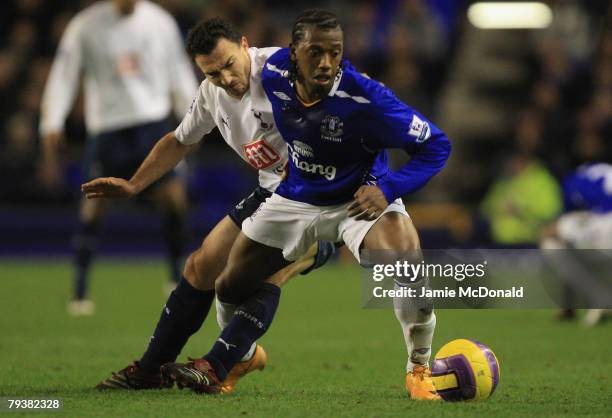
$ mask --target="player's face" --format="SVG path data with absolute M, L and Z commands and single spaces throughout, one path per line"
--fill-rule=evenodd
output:
M 329 30 L 321 30 L 314 27 L 306 31 L 304 39 L 297 44 L 292 46 L 291 51 L 291 59 L 297 63 L 298 77 L 297 82 L 301 83 L 310 96 L 314 96 L 318 98 L 327 95 L 332 86 L 340 65 L 343 51 L 343 34 L 341 29 Z
M 222 88 L 232 97 L 239 99 L 248 91 L 251 64 L 248 52 L 248 41 L 243 36 L 239 44 L 232 42 L 225 38 L 220 38 L 214 50 L 209 54 L 196 54 L 195 61 L 197 65 L 209 81 L 216 86 Z

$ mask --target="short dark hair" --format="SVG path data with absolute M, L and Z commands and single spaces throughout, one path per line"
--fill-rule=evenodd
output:
M 341 26 L 336 15 L 328 10 L 320 9 L 309 9 L 302 12 L 296 19 L 293 26 L 292 33 L 291 44 L 295 45 L 305 38 L 307 26 L 313 26 L 318 29 L 323 30 L 330 30 L 341 29 Z
M 241 33 L 230 23 L 218 17 L 206 20 L 201 21 L 189 30 L 186 41 L 186 49 L 188 53 L 192 58 L 199 54 L 209 55 L 214 50 L 220 38 L 224 38 L 232 42 L 239 44 L 242 37 Z

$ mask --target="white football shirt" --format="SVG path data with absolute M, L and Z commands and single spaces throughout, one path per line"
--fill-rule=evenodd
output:
M 236 99 L 228 95 L 222 88 L 215 86 L 206 79 L 202 82 L 193 101 L 189 111 L 174 132 L 180 142 L 187 145 L 197 143 L 216 126 L 227 143 L 244 160 L 259 171 L 259 185 L 271 191 L 275 190 L 281 179 L 282 170 L 287 158 L 287 147 L 275 126 L 271 105 L 266 96 L 261 83 L 261 73 L 266 59 L 279 49 L 277 48 L 248 48 L 251 61 L 250 88 L 241 99 Z
M 139 0 L 132 14 L 121 16 L 111 0 L 106 0 L 96 3 L 80 12 L 70 21 L 62 37 L 45 89 L 42 102 L 40 131 L 42 135 L 55 131 L 62 131 L 65 120 L 72 106 L 82 74 L 85 88 L 85 124 L 90 135 L 159 120 L 167 116 L 173 107 L 177 117 L 181 119 L 189 107 L 197 82 L 190 59 L 184 51 L 184 45 L 177 24 L 171 15 L 159 6 L 146 0 Z

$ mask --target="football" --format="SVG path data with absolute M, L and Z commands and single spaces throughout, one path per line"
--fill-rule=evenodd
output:
M 436 354 L 432 369 L 432 378 L 437 391 L 444 400 L 453 401 L 484 400 L 491 396 L 499 383 L 500 375 L 500 367 L 497 358 L 491 349 L 478 341 L 466 339 L 456 339 L 444 345 Z

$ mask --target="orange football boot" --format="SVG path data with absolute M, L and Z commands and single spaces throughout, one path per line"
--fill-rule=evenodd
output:
M 421 365 L 416 365 L 412 371 L 407 373 L 406 378 L 406 387 L 411 399 L 424 400 L 441 400 L 441 397 L 437 393 L 431 377 L 431 372 L 429 368 Z
M 257 370 L 263 370 L 267 361 L 267 355 L 264 349 L 259 345 L 257 345 L 254 353 L 251 359 L 249 360 L 237 363 L 231 370 L 224 381 L 222 383 L 221 392 L 224 394 L 228 394 L 232 393 L 236 384 L 242 377 L 251 372 Z

